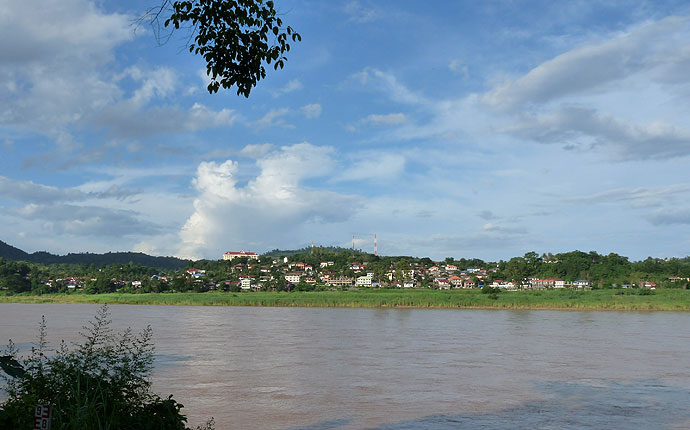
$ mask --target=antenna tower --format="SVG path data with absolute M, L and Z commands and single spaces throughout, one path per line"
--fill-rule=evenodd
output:
M 374 237 L 374 256 L 377 256 L 377 235 L 375 232 Z

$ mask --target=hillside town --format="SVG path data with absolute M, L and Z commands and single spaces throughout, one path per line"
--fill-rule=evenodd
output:
M 442 261 L 434 261 L 428 258 L 400 257 L 384 257 L 353 250 L 328 251 L 311 249 L 284 255 L 261 255 L 255 252 L 227 251 L 217 260 L 202 260 L 190 262 L 180 270 L 162 270 L 133 264 L 101 266 L 31 266 L 24 263 L 3 261 L 4 273 L 0 281 L 0 289 L 15 292 L 31 291 L 43 293 L 81 291 L 88 293 L 123 292 L 153 292 L 214 291 L 237 292 L 337 290 L 368 288 L 437 289 L 441 290 L 487 288 L 504 291 L 554 289 L 631 288 L 654 290 L 658 287 L 688 288 L 690 264 L 682 259 L 653 259 L 632 263 L 615 254 L 605 256 L 577 251 L 553 255 L 531 253 L 505 261 L 487 262 L 477 259 L 456 259 L 449 257 Z

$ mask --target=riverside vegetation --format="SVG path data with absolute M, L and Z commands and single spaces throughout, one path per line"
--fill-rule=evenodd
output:
M 690 290 L 674 289 L 647 290 L 643 289 L 605 289 L 586 291 L 568 290 L 513 291 L 499 293 L 486 291 L 489 287 L 478 290 L 422 290 L 376 289 L 337 291 L 229 293 L 216 292 L 196 293 L 114 293 L 90 295 L 86 294 L 68 294 L 0 296 L 0 302 L 29 303 L 76 303 L 154 305 L 237 306 L 331 307 L 402 308 L 465 308 L 488 309 L 556 309 L 593 310 L 690 311 Z
M 186 263 L 186 267 L 176 270 L 133 264 L 72 265 L 58 264 L 47 265 L 0 259 L 0 302 L 46 302 L 272 306 L 367 307 L 508 308 L 679 310 L 690 310 L 690 258 L 650 259 L 634 262 L 616 254 L 601 255 L 595 252 L 574 252 L 539 255 L 533 252 L 506 261 L 488 262 L 479 259 L 447 258 L 442 261 L 410 257 L 382 257 L 358 251 L 320 247 L 293 251 L 273 251 L 253 261 L 244 257 L 231 260 L 203 260 Z M 561 279 L 567 285 L 587 286 L 585 288 L 531 289 L 529 279 Z M 508 291 L 491 287 L 510 283 L 520 291 Z M 371 287 L 358 285 L 362 277 Z
M 121 333 L 114 333 L 110 328 L 110 320 L 107 306 L 103 306 L 82 333 L 83 341 L 69 348 L 63 341 L 57 349 L 51 350 L 48 343 L 46 320 L 42 319 L 39 329 L 38 340 L 27 357 L 20 357 L 16 347 L 11 341 L 0 357 L 0 374 L 8 399 L 0 405 L 0 429 L 29 429 L 33 421 L 34 409 L 37 405 L 52 405 L 52 428 L 66 430 L 100 429 L 179 430 L 190 430 L 186 425 L 187 418 L 181 413 L 183 405 L 174 400 L 172 395 L 162 398 L 150 390 L 150 376 L 154 358 L 150 326 L 136 336 L 128 329 Z M 195 430 L 211 430 L 215 427 L 212 419 Z

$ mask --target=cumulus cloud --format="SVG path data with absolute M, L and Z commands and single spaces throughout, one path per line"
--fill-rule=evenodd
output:
M 99 3 L 87 0 L 67 0 L 58 2 L 50 0 L 37 3 L 7 2 L 0 12 L 0 37 L 13 42 L 0 45 L 0 83 L 0 125 L 22 133 L 34 133 L 48 137 L 56 145 L 41 154 L 35 154 L 27 163 L 55 164 L 62 157 L 62 166 L 70 167 L 79 163 L 80 158 L 88 162 L 103 160 L 102 150 L 93 151 L 91 140 L 83 138 L 81 134 L 105 129 L 112 138 L 141 138 L 160 133 L 191 132 L 206 128 L 231 126 L 237 116 L 229 109 L 215 111 L 198 103 L 186 108 L 163 103 L 180 93 L 178 78 L 171 68 L 136 66 L 122 68 L 115 55 L 116 49 L 134 39 L 133 16 L 106 12 L 99 7 Z M 65 163 L 63 158 L 70 158 L 70 163 Z
M 206 162 L 199 164 L 193 184 L 199 194 L 194 202 L 194 212 L 188 219 L 179 234 L 183 243 L 178 255 L 190 257 L 206 257 L 217 258 L 216 254 L 222 250 L 241 248 L 265 249 L 287 238 L 298 241 L 296 237 L 307 225 L 343 222 L 354 213 L 358 205 L 358 197 L 314 189 L 304 184 L 307 180 L 329 174 L 335 163 L 332 157 L 333 149 L 303 143 L 290 146 L 284 146 L 256 161 L 260 172 L 243 186 L 236 177 L 240 165 L 235 161 L 228 160 L 222 163 Z
M 131 40 L 134 36 L 130 25 L 131 17 L 119 14 L 107 14 L 98 9 L 93 3 L 85 0 L 67 0 L 58 2 L 43 2 L 38 8 L 34 3 L 10 2 L 3 4 L 0 38 L 13 41 L 0 46 L 0 80 L 6 86 L 0 93 L 0 123 L 29 129 L 53 137 L 66 132 L 65 127 L 78 121 L 91 111 L 111 102 L 118 97 L 120 89 L 109 80 L 110 74 L 95 72 L 111 62 L 113 49 L 122 43 Z

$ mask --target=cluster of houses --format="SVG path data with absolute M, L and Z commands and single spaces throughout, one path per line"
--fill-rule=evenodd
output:
M 205 270 L 192 268 L 185 270 L 181 275 L 195 283 L 201 283 L 207 289 L 222 289 L 255 291 L 275 289 L 279 283 L 290 289 L 301 284 L 339 288 L 362 287 L 409 288 L 431 287 L 441 289 L 468 289 L 488 286 L 504 290 L 577 288 L 578 289 L 591 289 L 590 281 L 584 280 L 568 281 L 556 278 L 530 278 L 518 283 L 505 280 L 496 280 L 498 268 L 470 268 L 462 269 L 453 264 L 436 264 L 429 267 L 421 262 L 397 263 L 390 267 L 383 267 L 378 263 L 354 262 L 337 264 L 333 261 L 322 261 L 315 267 L 304 262 L 292 261 L 287 257 L 267 261 L 254 252 L 229 252 L 223 253 L 222 260 L 230 262 L 238 258 L 243 258 L 239 262 L 229 265 L 232 275 L 222 280 L 210 279 Z M 60 280 L 71 290 L 83 287 L 86 281 L 96 281 L 96 279 L 70 277 Z M 128 281 L 115 281 L 118 288 L 130 285 L 135 288 L 142 287 L 141 279 Z M 165 282 L 181 277 L 179 274 L 174 276 L 162 275 L 153 275 L 150 279 Z M 655 289 L 655 282 L 644 281 L 635 286 L 642 288 Z M 669 281 L 690 281 L 688 278 L 672 277 Z
M 281 275 L 289 285 L 296 285 L 302 283 L 314 285 L 318 284 L 330 287 L 373 287 L 416 288 L 424 286 L 431 286 L 441 289 L 469 289 L 488 285 L 492 287 L 508 290 L 559 288 L 572 288 L 591 289 L 589 281 L 579 280 L 571 282 L 553 278 L 543 279 L 534 278 L 525 280 L 519 285 L 511 281 L 495 280 L 489 284 L 487 279 L 491 273 L 495 273 L 498 269 L 471 268 L 461 269 L 452 264 L 424 267 L 420 264 L 414 264 L 407 268 L 390 268 L 377 276 L 367 263 L 351 262 L 347 268 L 353 276 L 344 275 L 342 270 L 334 270 L 334 261 L 321 261 L 318 268 L 302 262 L 290 262 L 285 256 L 282 260 L 274 260 L 272 266 L 281 266 Z M 230 285 L 237 285 L 243 290 L 260 290 L 267 281 L 273 280 L 271 266 L 261 266 L 260 271 L 263 275 L 258 277 L 240 273 L 238 281 L 228 281 Z M 258 260 L 258 253 L 239 252 L 226 252 L 223 256 L 223 260 L 232 260 L 238 257 L 248 257 L 250 262 L 248 267 L 250 271 L 254 266 L 250 260 Z M 244 270 L 244 266 L 240 264 L 232 270 Z

